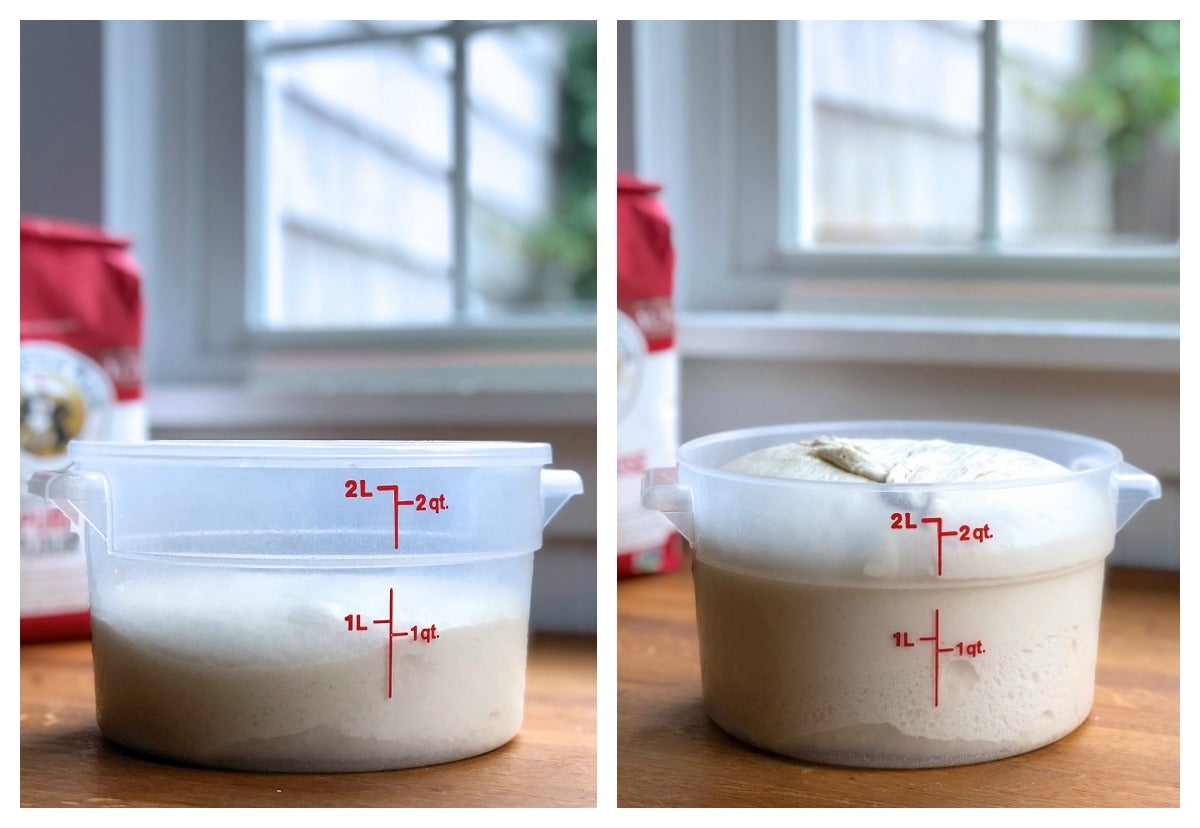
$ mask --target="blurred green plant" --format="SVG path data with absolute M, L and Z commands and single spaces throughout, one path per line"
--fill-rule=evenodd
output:
M 596 295 L 596 162 L 597 128 L 596 116 L 597 50 L 595 25 L 584 25 L 571 27 L 568 35 L 566 67 L 560 89 L 559 124 L 560 139 L 555 158 L 556 186 L 556 210 L 553 218 L 530 231 L 523 240 L 523 250 L 530 259 L 543 265 L 564 268 L 573 276 L 572 295 L 578 299 L 594 299 Z
M 1177 147 L 1179 140 L 1180 68 L 1180 21 L 1146 20 L 1142 21 L 1097 21 L 1092 24 L 1094 42 L 1089 70 L 1065 90 L 1060 103 L 1070 117 L 1098 125 L 1104 131 L 1107 157 L 1115 168 L 1144 156 L 1149 144 L 1158 141 Z

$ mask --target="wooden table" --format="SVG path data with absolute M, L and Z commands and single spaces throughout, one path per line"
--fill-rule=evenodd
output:
M 143 758 L 104 740 L 96 726 L 90 643 L 84 642 L 26 645 L 21 648 L 21 806 L 174 806 L 299 807 L 567 806 L 594 807 L 596 803 L 596 648 L 593 636 L 534 635 L 529 654 L 524 725 L 516 740 L 486 755 L 442 765 L 398 771 L 337 774 L 285 774 L 234 772 L 180 766 Z
M 1091 715 L 1082 726 L 1058 742 L 1031 753 L 987 763 L 941 769 L 879 770 L 826 766 L 783 758 L 751 748 L 729 737 L 708 719 L 702 707 L 698 647 L 689 559 L 682 571 L 622 581 L 618 587 L 618 804 L 622 806 L 849 806 L 924 807 L 1009 806 L 1180 806 L 1179 663 L 1179 573 L 1112 569 L 1108 574 L 1100 634 L 1095 701 Z

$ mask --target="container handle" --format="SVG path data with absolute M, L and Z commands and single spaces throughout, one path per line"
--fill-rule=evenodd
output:
M 549 469 L 541 469 L 541 492 L 543 507 L 543 526 L 547 525 L 560 510 L 570 498 L 583 492 L 583 484 L 580 475 L 576 472 L 571 470 Z
M 1121 529 L 1148 501 L 1160 499 L 1162 491 L 1160 481 L 1152 475 L 1126 462 L 1122 462 L 1121 466 L 1113 475 L 1114 492 L 1116 499 L 1116 530 Z
M 48 501 L 66 515 L 73 525 L 77 527 L 84 523 L 90 526 L 107 542 L 108 538 L 109 491 L 106 479 L 101 474 L 82 472 L 69 467 L 61 471 L 43 471 L 34 473 L 26 486 L 29 492 Z
M 661 512 L 674 525 L 693 547 L 695 534 L 692 495 L 691 488 L 678 484 L 678 467 L 649 469 L 643 474 L 641 500 L 643 507 Z

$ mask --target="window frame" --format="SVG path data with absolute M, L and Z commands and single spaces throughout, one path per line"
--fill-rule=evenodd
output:
M 313 426 L 320 411 L 329 420 L 338 415 L 321 402 L 334 392 L 389 403 L 367 405 L 362 422 L 433 421 L 440 401 L 460 403 L 465 393 L 479 400 L 464 421 L 490 425 L 520 422 L 595 423 L 596 317 L 568 322 L 519 320 L 459 326 L 333 331 L 322 330 L 262 331 L 250 324 L 248 263 L 260 254 L 248 225 L 253 156 L 247 152 L 247 126 L 254 128 L 243 21 L 105 21 L 104 26 L 104 208 L 106 225 L 135 239 L 134 252 L 143 272 L 147 311 L 147 374 L 153 381 L 150 401 L 156 425 L 187 427 L 201 425 L 195 407 L 204 394 L 218 393 L 224 405 L 248 409 L 222 417 L 226 425 L 261 423 L 253 406 L 265 406 L 279 426 Z M 513 382 L 532 371 L 538 381 Z
M 967 285 L 1003 285 L 1016 296 L 1027 286 L 1059 284 L 1072 303 L 1095 302 L 1093 287 L 1118 285 L 1143 293 L 1147 303 L 1161 305 L 1161 313 L 1151 320 L 1165 326 L 1157 334 L 1178 340 L 1179 246 L 1088 251 L 1013 249 L 986 246 L 952 249 L 905 247 L 853 248 L 827 245 L 790 251 L 781 242 L 795 217 L 787 215 L 780 197 L 784 187 L 796 185 L 804 171 L 785 149 L 785 139 L 803 129 L 794 99 L 780 88 L 780 66 L 797 71 L 789 23 L 770 21 L 710 21 L 683 23 L 673 21 L 634 23 L 636 149 L 640 169 L 649 177 L 672 182 L 662 196 L 672 214 L 681 272 L 679 296 L 683 310 L 711 312 L 777 309 L 798 284 L 820 289 L 822 282 L 843 286 L 855 282 L 922 280 L 945 283 L 947 295 Z M 1122 303 L 1114 303 L 1101 315 L 1121 325 L 1126 311 Z M 990 91 L 983 102 L 994 125 L 996 101 Z M 986 84 L 994 82 L 995 66 L 982 72 Z M 995 26 L 987 26 L 983 35 L 995 43 Z

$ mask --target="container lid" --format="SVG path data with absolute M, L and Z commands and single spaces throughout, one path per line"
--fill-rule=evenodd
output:
M 67 450 L 74 461 L 102 460 L 106 462 L 139 461 L 252 465 L 260 462 L 268 465 L 333 466 L 368 463 L 373 465 L 406 467 L 545 465 L 552 461 L 550 444 L 488 441 L 300 441 L 288 440 L 181 441 L 168 440 L 137 442 L 93 441 L 73 441 Z

